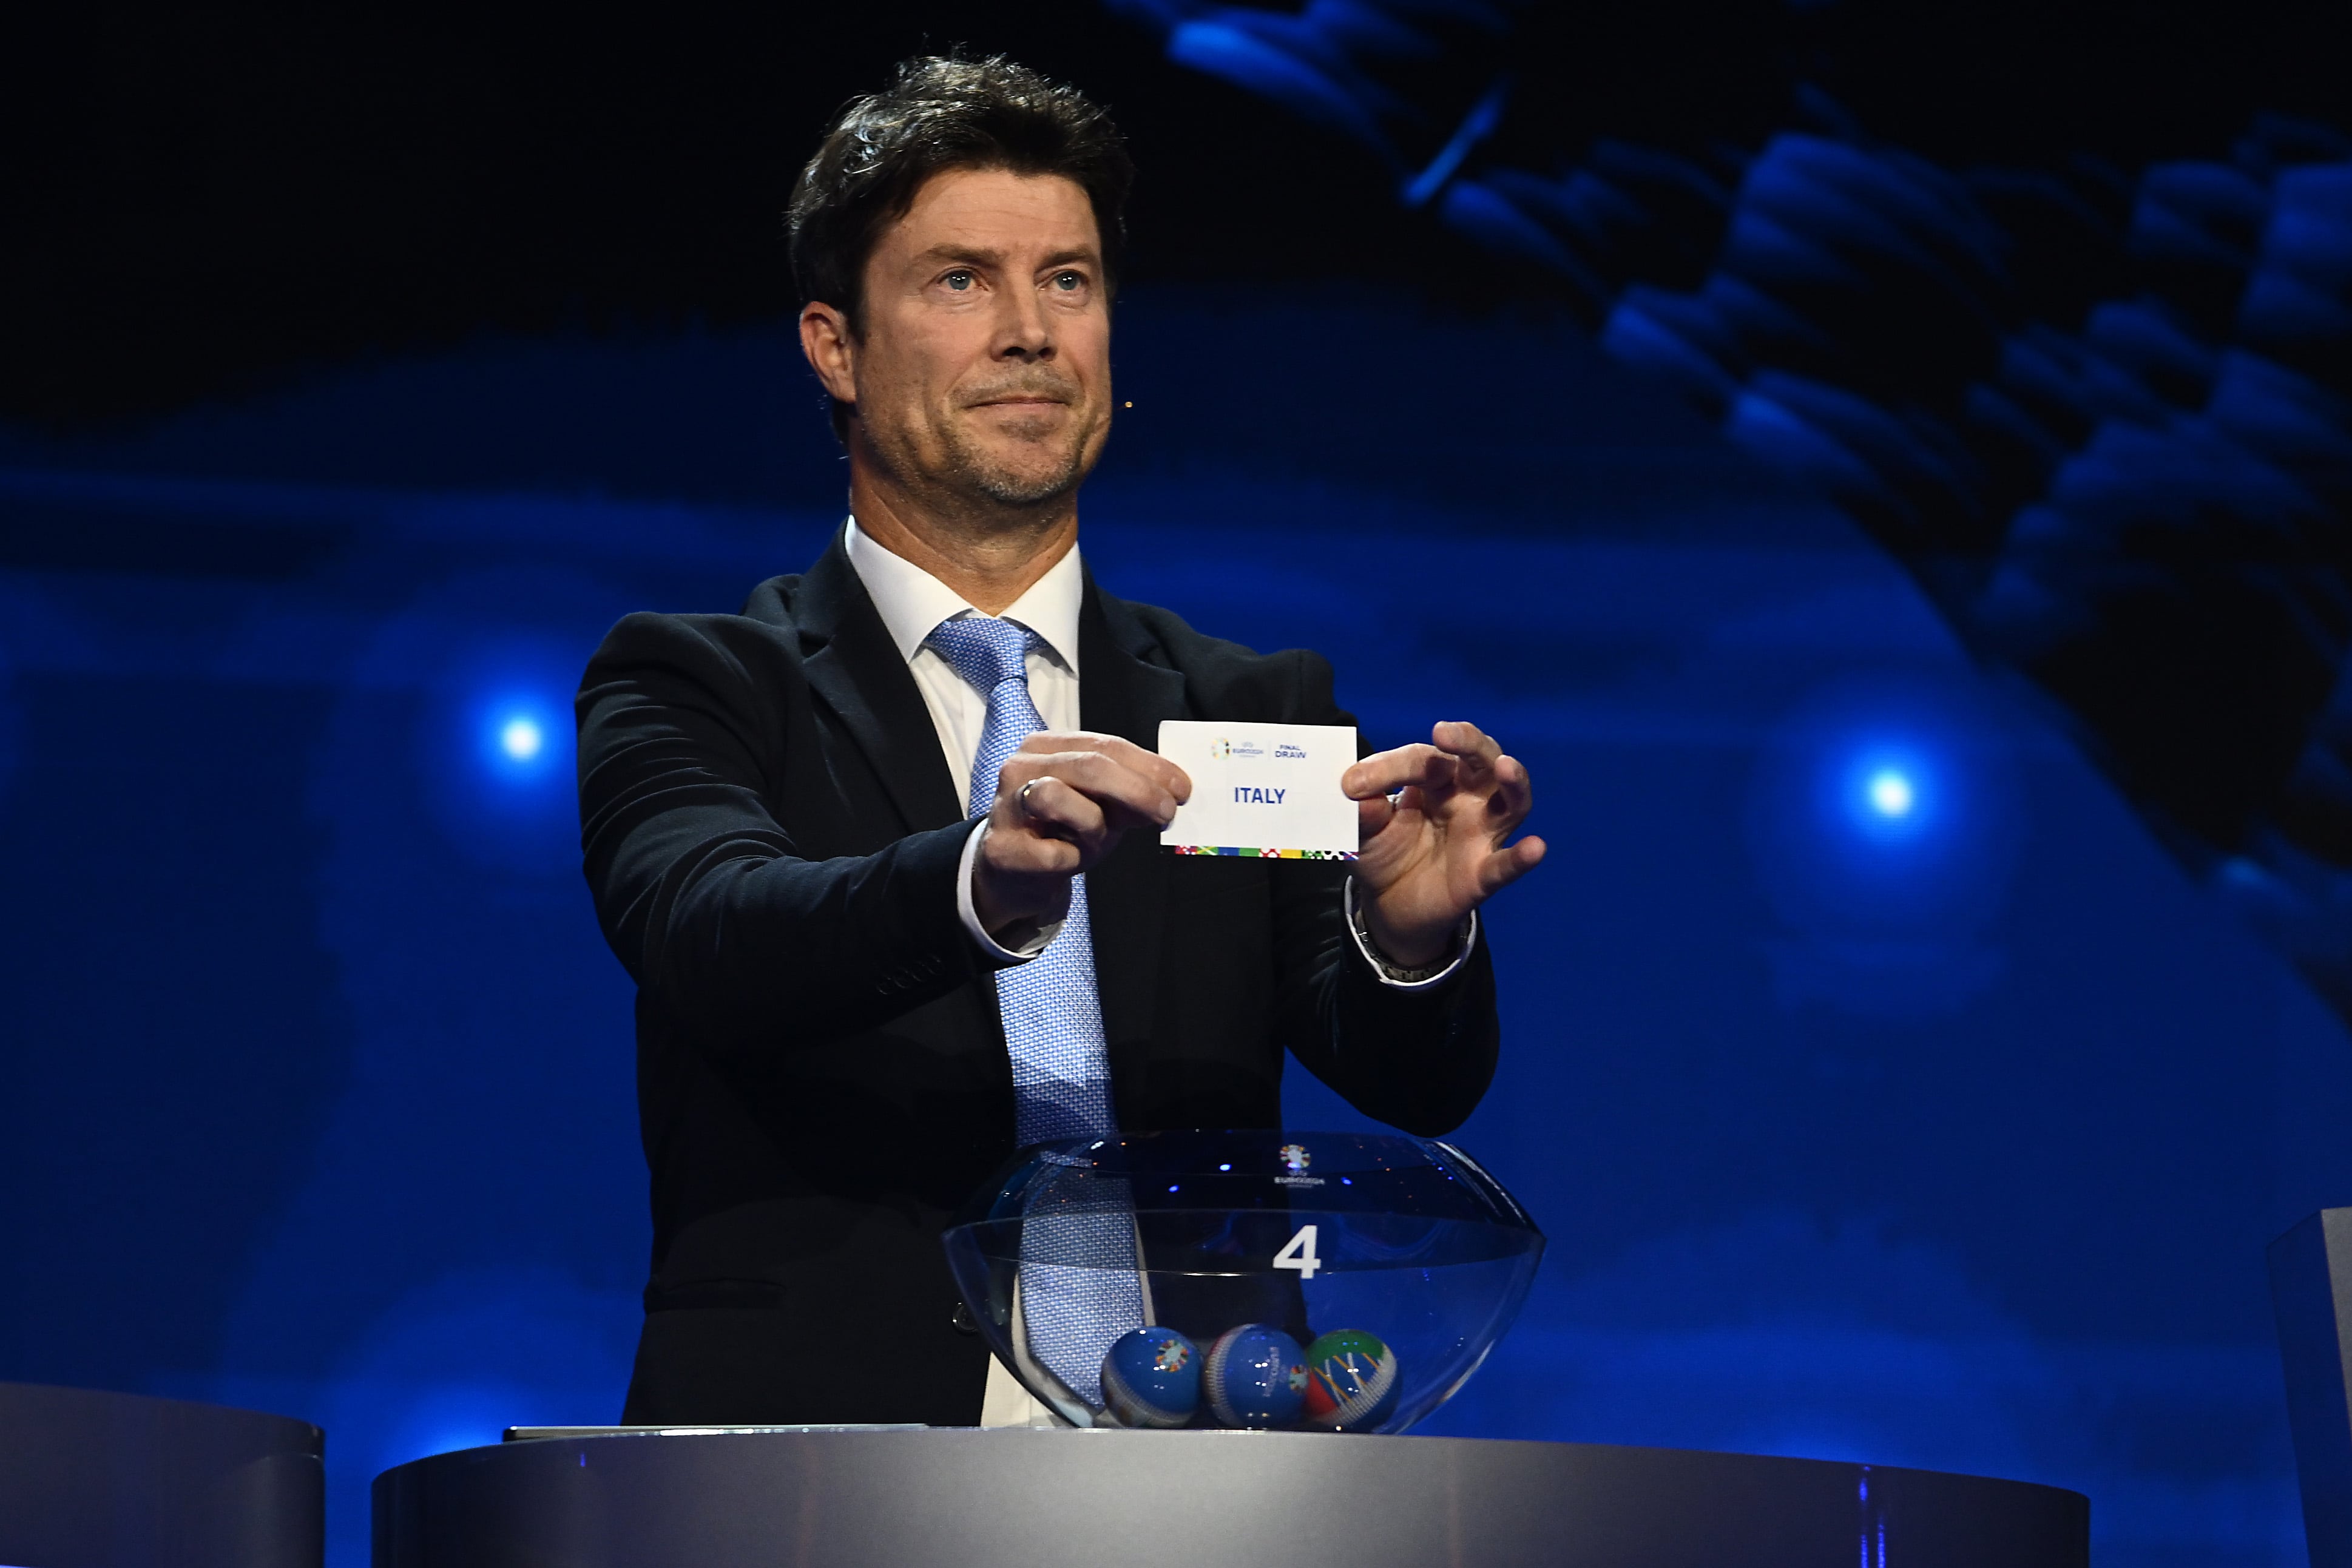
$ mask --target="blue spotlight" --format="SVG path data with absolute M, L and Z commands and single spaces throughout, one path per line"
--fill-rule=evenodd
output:
M 1882 731 L 1877 737 L 1853 737 L 1832 742 L 1821 781 L 1832 818 L 1843 820 L 1846 833 L 1874 847 L 1864 852 L 1877 855 L 1895 849 L 1898 844 L 1914 844 L 1913 854 L 1948 824 L 1939 821 L 1946 814 L 1938 798 L 1945 762 L 1929 748 L 1906 741 L 1890 742 Z
M 511 687 L 480 692 L 473 701 L 473 721 L 480 768 L 494 781 L 509 791 L 520 789 L 535 793 L 552 787 L 560 773 L 562 731 L 556 726 L 553 698 L 541 692 L 517 691 Z
M 573 693 L 610 605 L 601 603 L 593 622 L 583 609 L 605 591 L 560 574 L 544 579 L 496 571 L 468 576 L 429 594 L 386 626 L 374 654 L 390 669 L 429 671 L 415 708 L 410 753 L 425 807 L 452 847 L 481 866 L 532 877 L 577 878 L 580 850 L 576 808 Z M 561 631 L 520 619 L 522 605 L 557 607 L 573 623 Z
M 541 670 L 511 655 L 489 670 L 459 668 L 447 682 L 445 699 L 424 715 L 420 752 L 433 809 L 444 830 L 472 858 L 509 868 L 553 875 L 577 868 L 578 845 L 572 791 L 573 746 L 560 670 Z
M 528 762 L 538 755 L 543 745 L 543 735 L 539 724 L 530 718 L 519 716 L 509 720 L 500 731 L 500 743 L 509 757 L 518 762 Z
M 1769 944 L 1776 984 L 1788 1005 L 1817 1000 L 1864 1017 L 1912 1017 L 1947 1012 L 1979 994 L 2001 972 L 2001 954 L 1980 937 L 2005 899 L 2024 819 L 2011 722 L 1964 681 L 1874 676 L 1826 687 L 1790 714 L 1760 754 L 1748 826 L 1763 887 L 1788 933 Z
M 1914 790 L 1910 779 L 1898 769 L 1884 768 L 1872 774 L 1866 790 L 1871 805 L 1881 816 L 1890 819 L 1899 819 L 1908 816 L 1914 806 Z

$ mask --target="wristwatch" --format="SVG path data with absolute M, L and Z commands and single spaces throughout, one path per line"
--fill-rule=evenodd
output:
M 1423 967 L 1407 966 L 1394 962 L 1381 951 L 1371 933 L 1365 915 L 1355 896 L 1356 879 L 1350 876 L 1343 889 L 1343 908 L 1353 936 L 1365 957 L 1390 984 L 1408 986 L 1426 984 L 1446 973 L 1461 961 L 1475 933 L 1476 913 L 1473 911 L 1457 930 L 1450 951 L 1435 963 Z

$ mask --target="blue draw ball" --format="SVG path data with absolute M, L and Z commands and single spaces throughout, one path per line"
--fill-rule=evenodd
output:
M 1187 1424 L 1198 1408 L 1201 1395 L 1202 1358 L 1194 1343 L 1181 1333 L 1168 1328 L 1149 1327 L 1128 1331 L 1112 1343 L 1101 1368 L 1101 1384 L 1107 1408 L 1120 1425 L 1130 1427 L 1177 1427 Z
M 1209 1349 L 1202 1371 L 1202 1391 L 1215 1418 L 1224 1426 L 1265 1427 L 1287 1425 L 1299 1418 L 1307 1384 L 1307 1370 L 1300 1347 L 1289 1335 L 1266 1324 L 1244 1324 L 1222 1333 Z

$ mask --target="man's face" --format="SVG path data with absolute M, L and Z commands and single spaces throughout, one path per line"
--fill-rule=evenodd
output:
M 1024 176 L 1001 170 L 951 170 L 922 184 L 907 215 L 882 233 L 865 267 L 862 338 L 855 343 L 850 369 L 858 418 L 876 458 L 911 489 L 937 489 L 966 500 L 1032 506 L 1074 491 L 1100 453 L 1110 424 L 1109 325 L 1099 238 L 1090 202 L 1080 185 L 1062 176 Z

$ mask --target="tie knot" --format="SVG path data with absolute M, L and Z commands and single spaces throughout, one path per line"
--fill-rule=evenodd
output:
M 1025 680 L 1025 654 L 1038 640 L 1034 633 L 1017 623 L 992 617 L 971 616 L 943 621 L 929 634 L 925 643 L 938 651 L 963 679 L 985 695 L 1007 680 Z

